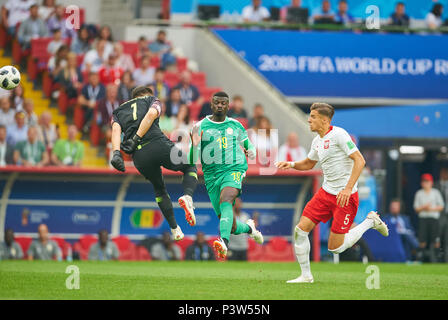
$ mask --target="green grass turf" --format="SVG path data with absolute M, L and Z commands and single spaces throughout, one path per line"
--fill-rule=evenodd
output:
M 284 300 L 289 299 L 448 299 L 448 265 L 432 265 L 376 264 L 380 271 L 380 290 L 366 289 L 367 266 L 360 263 L 343 263 L 336 265 L 329 263 L 313 263 L 312 268 L 315 284 L 286 284 L 285 281 L 299 276 L 298 264 L 294 263 L 197 262 L 97 262 L 77 261 L 71 264 L 78 265 L 80 272 L 80 290 L 68 290 L 65 285 L 68 275 L 65 270 L 69 263 L 50 261 L 0 261 L 0 299 L 124 299 L 191 300 L 214 299 L 220 300 L 239 299 L 247 300 L 272 299 Z

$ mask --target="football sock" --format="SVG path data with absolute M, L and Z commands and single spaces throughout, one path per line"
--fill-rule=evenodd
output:
M 310 268 L 310 242 L 308 237 L 309 233 L 302 230 L 296 225 L 294 236 L 295 242 L 294 248 L 295 246 L 295 252 L 296 256 L 301 268 L 302 276 L 306 277 L 310 277 L 312 276 Z
M 165 194 L 159 197 L 156 197 L 156 201 L 158 205 L 169 225 L 171 229 L 176 229 L 177 227 L 177 223 L 174 214 L 173 206 L 170 198 L 168 194 Z
M 229 240 L 233 223 L 233 209 L 232 205 L 228 202 L 222 202 L 220 205 L 221 214 L 220 223 L 220 235 L 223 240 Z
M 238 235 L 244 233 L 251 233 L 251 229 L 248 224 L 242 222 L 238 220 L 236 220 L 236 228 L 234 232 L 233 233 L 234 235 Z
M 194 168 L 190 169 L 187 169 L 184 173 L 182 184 L 183 189 L 185 195 L 193 196 L 193 194 L 196 188 L 198 180 L 197 175 L 197 174 L 194 169 Z
M 367 217 L 364 221 L 352 229 L 346 234 L 345 235 L 343 244 L 338 248 L 333 250 L 328 250 L 330 251 L 338 254 L 343 252 L 347 249 L 352 247 L 361 237 L 365 232 L 374 226 L 374 223 L 372 219 L 367 219 Z

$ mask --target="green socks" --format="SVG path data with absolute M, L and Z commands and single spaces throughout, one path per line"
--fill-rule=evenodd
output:
M 233 223 L 233 209 L 232 205 L 228 202 L 224 202 L 220 204 L 221 215 L 220 222 L 220 235 L 222 239 L 226 239 L 228 241 L 230 237 L 232 227 Z
M 238 235 L 244 233 L 250 233 L 251 229 L 250 229 L 249 225 L 238 220 L 236 220 L 236 229 L 233 234 Z

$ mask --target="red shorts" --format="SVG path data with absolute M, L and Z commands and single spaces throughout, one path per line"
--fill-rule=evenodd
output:
M 355 218 L 358 208 L 359 201 L 358 192 L 352 194 L 349 200 L 349 204 L 343 208 L 337 205 L 336 200 L 336 196 L 327 192 L 321 188 L 306 205 L 302 215 L 310 219 L 316 224 L 320 222 L 326 223 L 331 218 L 333 218 L 331 229 L 332 233 L 343 234 L 348 232 Z

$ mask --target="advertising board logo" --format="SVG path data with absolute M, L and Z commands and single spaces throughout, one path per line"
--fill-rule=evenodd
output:
M 162 213 L 158 210 L 150 209 L 136 209 L 131 213 L 130 220 L 131 224 L 134 228 L 143 229 L 155 229 L 160 227 L 163 221 Z
M 72 214 L 72 220 L 74 224 L 83 224 L 94 225 L 99 223 L 101 216 L 99 212 L 95 211 L 78 211 L 80 210 L 76 211 Z

